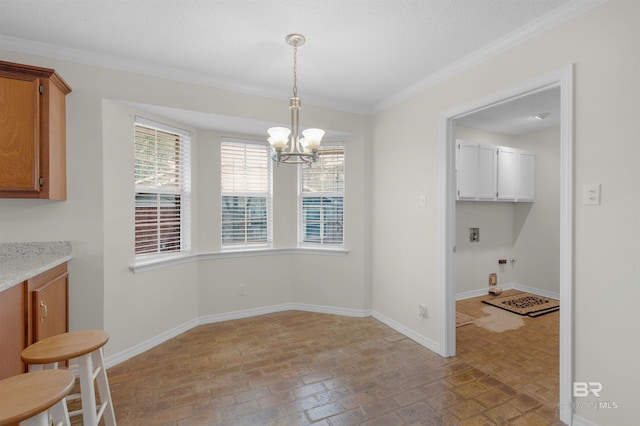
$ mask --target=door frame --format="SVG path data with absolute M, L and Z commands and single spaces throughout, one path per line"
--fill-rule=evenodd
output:
M 560 123 L 560 278 L 559 292 L 562 305 L 560 312 L 559 394 L 559 408 L 560 420 L 567 424 L 571 424 L 573 414 L 572 401 L 574 337 L 573 329 L 574 257 L 574 170 L 573 135 L 574 122 L 574 85 L 573 81 L 574 69 L 573 65 L 569 65 L 522 84 L 484 97 L 441 113 L 440 122 L 440 188 L 441 200 L 440 228 L 442 233 L 441 258 L 443 274 L 441 289 L 443 311 L 440 320 L 441 355 L 447 357 L 454 356 L 456 352 L 455 308 L 456 298 L 455 253 L 456 229 L 456 198 L 455 141 L 453 120 L 493 106 L 553 87 L 559 87 L 561 95 Z

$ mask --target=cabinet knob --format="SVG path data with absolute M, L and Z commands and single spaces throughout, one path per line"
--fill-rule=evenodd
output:
M 42 311 L 43 315 L 42 313 L 41 320 L 47 318 L 48 314 L 48 308 L 46 304 L 45 305 L 43 301 L 40 302 L 40 307 L 43 308 Z

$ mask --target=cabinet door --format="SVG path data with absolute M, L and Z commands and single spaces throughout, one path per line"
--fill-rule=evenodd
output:
M 535 163 L 535 156 L 532 152 L 521 150 L 517 151 L 518 159 L 518 184 L 517 201 L 534 201 L 535 185 L 534 173 Z
M 33 341 L 35 342 L 54 335 L 65 333 L 68 329 L 68 312 L 67 308 L 68 282 L 68 274 L 65 272 L 32 291 L 33 333 Z
M 33 76 L 27 76 L 23 78 L 2 76 L 0 82 L 0 191 L 37 193 L 39 189 L 39 165 L 40 157 L 39 148 L 40 144 L 39 125 L 39 93 L 40 79 Z
M 478 148 L 477 144 L 470 142 L 459 140 L 457 142 L 457 168 L 456 172 L 457 178 L 457 199 L 462 200 L 471 200 L 476 199 L 477 195 L 478 152 Z
M 20 357 L 21 352 L 26 346 L 26 328 L 24 310 L 24 286 L 21 284 L 0 292 L 0 379 L 23 373 L 25 369 Z
M 496 195 L 497 153 L 497 148 L 492 145 L 478 145 L 477 197 L 480 200 L 496 200 Z
M 509 147 L 498 147 L 497 164 L 497 200 L 512 201 L 516 200 L 517 188 L 517 150 Z

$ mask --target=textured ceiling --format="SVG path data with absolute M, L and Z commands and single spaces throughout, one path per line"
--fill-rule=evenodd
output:
M 482 52 L 524 40 L 531 34 L 570 18 L 592 4 L 593 0 L 156 0 L 0 0 L 0 48 L 29 51 L 66 59 L 122 68 L 271 96 L 289 98 L 292 84 L 292 48 L 283 41 L 286 34 L 296 32 L 304 34 L 308 41 L 299 51 L 299 94 L 306 102 L 364 113 L 375 112 L 405 93 Z
M 560 125 L 560 117 L 561 95 L 559 87 L 554 87 L 509 100 L 455 120 L 456 124 L 466 127 L 473 128 L 510 135 L 520 135 Z M 542 114 L 546 115 L 543 119 L 539 119 L 534 116 Z

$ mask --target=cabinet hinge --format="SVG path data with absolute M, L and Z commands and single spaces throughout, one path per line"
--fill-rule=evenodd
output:
M 40 95 L 44 95 L 44 87 L 43 85 L 39 85 L 39 91 Z
M 44 184 L 44 179 L 45 178 L 41 177 L 39 179 L 39 185 L 42 187 Z

